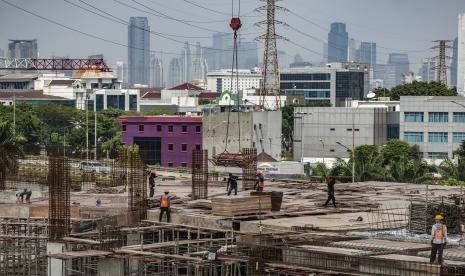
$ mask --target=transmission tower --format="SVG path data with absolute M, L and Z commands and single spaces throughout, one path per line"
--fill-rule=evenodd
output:
M 265 46 L 263 57 L 262 74 L 262 84 L 260 88 L 260 105 L 264 106 L 264 100 L 266 95 L 275 95 L 279 110 L 280 100 L 279 98 L 280 92 L 279 69 L 278 64 L 278 57 L 276 40 L 283 38 L 276 34 L 276 24 L 282 24 L 282 22 L 276 20 L 275 17 L 276 10 L 285 10 L 282 7 L 276 6 L 276 2 L 282 0 L 259 0 L 267 4 L 256 9 L 260 12 L 266 13 L 266 20 L 260 22 L 257 24 L 264 26 L 266 32 L 257 38 L 263 42 Z
M 436 70 L 436 80 L 446 85 L 447 85 L 447 69 L 450 68 L 446 63 L 446 59 L 448 59 L 451 57 L 446 55 L 446 49 L 448 49 L 452 47 L 448 44 L 452 41 L 450 40 L 436 40 L 435 43 L 438 43 L 431 49 L 439 49 L 439 51 L 438 56 L 434 57 L 436 60 L 436 66 L 433 67 L 434 70 Z

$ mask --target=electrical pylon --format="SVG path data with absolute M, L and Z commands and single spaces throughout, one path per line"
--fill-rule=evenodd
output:
M 447 70 L 449 67 L 446 63 L 446 58 L 450 58 L 446 53 L 446 49 L 448 49 L 452 47 L 448 44 L 452 41 L 450 40 L 437 40 L 433 42 L 437 43 L 438 44 L 432 48 L 435 49 L 439 49 L 439 51 L 438 56 L 434 57 L 437 61 L 436 62 L 436 66 L 432 68 L 436 71 L 436 80 L 446 85 L 447 85 Z

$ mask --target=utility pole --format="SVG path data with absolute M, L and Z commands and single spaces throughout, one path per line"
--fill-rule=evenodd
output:
M 86 159 L 88 162 L 89 158 L 89 128 L 88 111 L 88 98 L 89 96 L 86 91 L 85 107 L 86 113 Z
M 16 96 L 14 93 L 13 98 L 13 133 L 16 133 Z
M 94 99 L 94 145 L 95 147 L 94 160 L 97 160 L 97 115 L 96 106 L 96 102 Z
M 447 85 L 447 70 L 450 66 L 449 67 L 446 63 L 446 58 L 448 59 L 451 57 L 446 55 L 446 49 L 450 49 L 452 47 L 448 44 L 452 41 L 450 40 L 436 40 L 435 43 L 438 43 L 431 49 L 439 49 L 439 51 L 438 56 L 434 57 L 437 60 L 436 65 L 433 69 L 436 70 L 436 81 L 444 84 Z
M 266 20 L 260 22 L 257 24 L 263 25 L 266 31 L 266 32 L 258 37 L 258 40 L 263 41 L 265 46 L 263 58 L 262 77 L 262 81 L 260 89 L 260 105 L 264 107 L 265 101 L 265 97 L 268 95 L 272 95 L 276 96 L 277 105 L 277 109 L 280 109 L 280 86 L 279 73 L 278 60 L 276 40 L 284 38 L 276 34 L 276 24 L 284 24 L 281 22 L 276 20 L 275 17 L 276 10 L 285 10 L 283 7 L 276 6 L 276 2 L 282 0 L 259 0 L 267 4 L 257 8 L 257 11 L 262 12 L 266 12 Z

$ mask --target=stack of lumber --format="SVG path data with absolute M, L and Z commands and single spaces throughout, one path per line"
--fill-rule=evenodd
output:
M 188 209 L 189 208 L 196 209 L 204 209 L 209 210 L 213 207 L 212 206 L 211 200 L 200 199 L 198 200 L 189 201 L 187 204 Z
M 212 215 L 229 216 L 236 216 L 241 215 L 263 213 L 271 211 L 271 199 L 270 195 L 254 196 L 243 194 L 244 195 L 232 196 L 223 196 L 212 198 Z
M 426 205 L 425 201 L 412 202 L 410 209 L 410 213 L 409 228 L 412 232 L 425 233 L 430 233 L 432 225 L 435 223 L 434 218 L 436 214 L 441 214 L 445 217 L 444 222 L 448 229 L 448 233 L 453 234 L 457 234 L 461 233 L 461 229 L 460 225 L 463 221 L 464 217 L 460 205 L 456 205 L 455 203 L 448 200 L 443 201 L 435 201 L 430 202 Z

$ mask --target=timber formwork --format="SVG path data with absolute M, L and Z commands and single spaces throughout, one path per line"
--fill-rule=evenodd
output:
M 193 150 L 192 153 L 192 200 L 203 199 L 208 199 L 208 150 Z
M 248 161 L 246 166 L 242 167 L 242 189 L 245 190 L 251 190 L 253 189 L 256 182 L 257 160 L 257 152 L 256 148 L 244 148 L 243 147 L 242 152 L 244 156 Z

